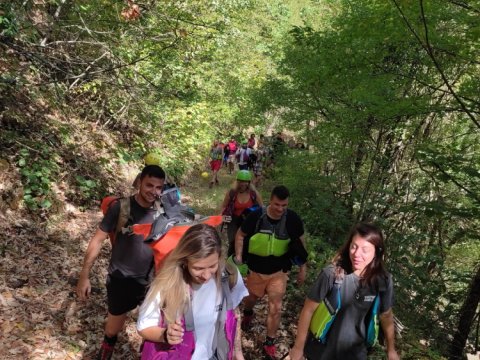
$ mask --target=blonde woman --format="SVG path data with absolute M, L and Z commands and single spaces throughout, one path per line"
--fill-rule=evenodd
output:
M 152 283 L 140 311 L 137 327 L 139 334 L 146 340 L 142 353 L 142 360 L 165 359 L 194 359 L 243 360 L 239 326 L 232 326 L 228 316 L 238 319 L 237 306 L 248 293 L 236 268 L 230 269 L 229 283 L 225 286 L 226 271 L 223 258 L 221 240 L 215 228 L 204 224 L 199 224 L 191 227 L 181 239 L 178 245 L 166 259 L 164 264 Z M 229 313 L 225 313 L 230 307 L 234 309 Z

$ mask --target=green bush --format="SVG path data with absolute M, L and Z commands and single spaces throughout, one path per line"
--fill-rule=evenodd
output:
M 18 164 L 22 178 L 24 193 L 23 199 L 26 205 L 30 210 L 49 209 L 52 205 L 52 200 L 51 185 L 59 171 L 58 165 L 48 155 L 50 149 L 44 148 L 42 152 L 37 153 L 24 148 L 19 151 Z

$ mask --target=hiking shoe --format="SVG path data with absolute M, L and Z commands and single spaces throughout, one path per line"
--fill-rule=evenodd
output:
M 100 350 L 96 358 L 96 360 L 109 360 L 113 357 L 112 356 L 114 350 L 114 346 L 110 345 L 105 342 L 103 342 L 101 346 Z
M 247 315 L 243 314 L 241 323 L 241 327 L 242 331 L 248 331 L 251 329 L 251 325 L 253 320 L 254 315 Z
M 276 354 L 276 348 L 275 344 L 272 344 L 268 345 L 264 343 L 263 346 L 264 359 L 267 360 L 273 360 L 277 359 Z

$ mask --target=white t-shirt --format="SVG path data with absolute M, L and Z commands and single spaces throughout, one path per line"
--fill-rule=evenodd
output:
M 218 311 L 222 303 L 221 292 L 217 288 L 215 278 L 211 278 L 208 282 L 202 285 L 196 285 L 192 286 L 193 291 L 192 300 L 192 308 L 195 331 L 195 350 L 191 360 L 204 360 L 212 357 L 212 344 L 214 335 L 215 325 L 218 315 Z M 160 296 L 158 294 L 156 301 L 149 304 L 149 306 L 141 306 L 137 323 L 137 327 L 138 331 L 151 327 L 160 325 L 161 315 L 159 304 L 160 300 Z M 237 283 L 231 290 L 232 301 L 234 308 L 238 306 L 243 298 L 248 295 L 248 291 L 239 272 L 238 274 Z
M 238 165 L 243 165 L 247 164 L 247 161 L 248 160 L 244 160 L 244 156 L 245 158 L 246 159 L 250 156 L 251 152 L 251 149 L 249 148 L 243 149 L 245 148 L 241 148 L 237 150 L 239 155 Z M 247 155 L 242 155 L 245 153 Z

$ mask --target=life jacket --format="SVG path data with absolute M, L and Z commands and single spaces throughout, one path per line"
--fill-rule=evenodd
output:
M 285 211 L 280 220 L 276 225 L 272 225 L 268 220 L 266 207 L 262 207 L 262 212 L 257 222 L 255 233 L 250 238 L 248 244 L 248 253 L 251 254 L 265 257 L 273 255 L 279 257 L 285 255 L 289 249 L 290 238 L 287 231 L 286 224 L 286 216 L 287 212 Z
M 238 271 L 234 265 L 226 263 L 221 280 L 222 302 L 222 306 L 217 318 L 212 346 L 213 356 L 208 360 L 233 360 L 233 355 L 237 324 L 237 319 L 235 315 L 231 293 L 231 289 L 237 284 Z M 182 343 L 175 345 L 145 340 L 141 349 L 141 360 L 186 360 L 191 359 L 195 349 L 195 340 L 193 314 L 190 306 L 181 321 L 184 332 Z M 165 328 L 166 326 L 162 316 L 160 327 Z
M 144 240 L 153 250 L 155 269 L 158 270 L 164 259 L 177 245 L 180 239 L 190 226 L 200 223 L 205 223 L 212 226 L 219 226 L 222 222 L 222 216 L 212 216 L 195 218 L 194 212 L 180 203 L 180 195 L 177 187 L 173 187 L 164 191 L 160 197 L 160 200 L 154 203 L 158 213 L 153 223 L 145 224 L 136 224 L 126 225 L 133 222 L 130 212 L 130 205 L 131 197 L 120 198 L 113 196 L 108 196 L 103 199 L 101 203 L 101 210 L 105 215 L 110 206 L 116 201 L 120 201 L 120 210 L 118 219 L 116 229 L 108 234 L 113 247 L 118 233 L 127 234 L 143 235 Z
M 341 307 L 341 288 L 345 274 L 344 270 L 337 265 L 334 284 L 325 298 L 325 299 L 320 302 L 311 319 L 309 327 L 310 331 L 317 340 L 324 344 L 326 344 L 328 337 L 328 333 Z M 372 305 L 366 317 L 365 321 L 366 331 L 367 329 L 365 342 L 368 349 L 372 348 L 377 343 L 380 330 L 379 321 L 378 309 L 379 311 L 380 298 L 378 292 L 375 297 Z

